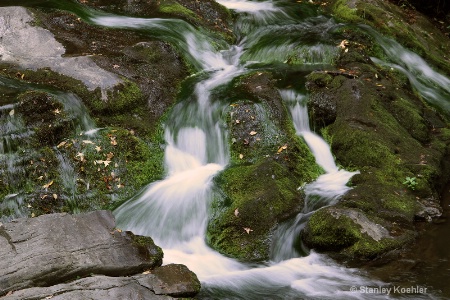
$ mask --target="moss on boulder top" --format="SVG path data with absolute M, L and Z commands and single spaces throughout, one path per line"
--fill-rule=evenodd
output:
M 304 183 L 312 181 L 320 174 L 321 170 L 315 163 L 314 159 L 306 145 L 295 133 L 279 93 L 274 85 L 274 81 L 268 73 L 255 72 L 241 77 L 233 83 L 234 100 L 226 112 L 227 123 L 230 129 L 230 141 L 232 162 L 230 166 L 216 177 L 216 196 L 213 202 L 212 215 L 208 225 L 207 240 L 213 248 L 226 255 L 248 261 L 259 261 L 269 259 L 273 231 L 279 223 L 296 215 L 303 207 L 304 194 L 298 188 Z
M 421 13 L 406 6 L 400 7 L 389 1 L 379 0 L 360 1 L 348 0 L 333 0 L 331 3 L 323 1 L 317 1 L 317 4 L 323 3 L 322 7 L 329 13 L 339 20 L 347 23 L 360 24 L 366 24 L 386 35 L 392 38 L 434 64 L 438 68 L 450 75 L 450 56 L 448 52 L 450 48 L 450 39 Z
M 414 239 L 415 233 L 413 221 L 419 219 L 430 219 L 439 215 L 439 193 L 444 183 L 450 179 L 450 169 L 447 159 L 450 151 L 447 135 L 449 128 L 448 117 L 439 113 L 414 92 L 403 76 L 392 69 L 383 68 L 372 63 L 367 54 L 373 46 L 370 37 L 364 38 L 357 29 L 346 29 L 343 36 L 349 43 L 337 61 L 336 70 L 314 72 L 307 77 L 308 81 L 307 85 L 311 99 L 309 106 L 311 117 L 328 137 L 337 162 L 346 169 L 358 170 L 362 173 L 352 178 L 353 189 L 343 196 L 340 202 L 333 207 L 324 208 L 313 214 L 302 235 L 305 242 L 308 246 L 325 251 L 334 251 L 351 258 L 371 259 L 380 256 L 393 249 L 398 249 Z M 384 233 L 377 238 L 369 233 L 370 230 Z

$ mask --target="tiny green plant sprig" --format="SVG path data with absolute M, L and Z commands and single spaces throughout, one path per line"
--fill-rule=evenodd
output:
M 412 190 L 415 190 L 417 184 L 416 177 L 406 177 L 404 182 L 402 183 Z

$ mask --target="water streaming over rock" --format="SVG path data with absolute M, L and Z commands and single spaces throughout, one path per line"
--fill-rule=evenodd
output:
M 350 189 L 346 184 L 355 173 L 339 169 L 334 160 L 328 144 L 310 129 L 306 106 L 307 96 L 292 90 L 281 90 L 280 93 L 290 111 L 297 134 L 304 139 L 324 173 L 313 182 L 301 187 L 306 195 L 304 210 L 295 218 L 279 225 L 274 234 L 271 261 L 255 264 L 245 264 L 217 253 L 205 244 L 205 234 L 212 194 L 212 178 L 227 167 L 230 159 L 227 146 L 228 134 L 221 114 L 227 104 L 216 91 L 252 68 L 272 67 L 277 64 L 296 65 L 304 70 L 332 63 L 340 50 L 330 42 L 334 29 L 339 26 L 333 19 L 285 8 L 294 5 L 288 1 L 219 0 L 221 4 L 237 12 L 235 32 L 238 44 L 232 45 L 212 39 L 184 21 L 172 19 L 148 19 L 113 15 L 87 9 L 80 14 L 86 21 L 105 27 L 132 29 L 155 38 L 167 41 L 178 48 L 198 73 L 192 76 L 192 95 L 184 96 L 172 110 L 165 126 L 165 179 L 150 184 L 116 210 L 117 226 L 135 233 L 150 236 L 164 249 L 164 263 L 183 263 L 196 273 L 202 282 L 203 290 L 199 298 L 212 299 L 375 299 L 389 298 L 385 294 L 353 293 L 350 286 L 379 286 L 384 284 L 368 278 L 358 270 L 344 267 L 325 256 L 298 246 L 299 234 L 312 211 L 334 203 Z M 15 105 L 9 104 L 0 107 L 0 156 L 1 172 L 8 172 L 8 180 L 14 184 L 16 176 L 21 177 L 19 149 L 27 142 L 16 143 L 32 133 L 14 113 Z M 437 98 L 435 89 L 428 89 L 421 77 L 430 77 L 434 84 L 440 87 L 438 94 L 448 96 L 448 81 L 432 70 L 414 54 L 398 47 L 396 43 L 377 36 L 379 42 L 396 64 L 384 63 L 405 73 L 420 92 L 432 99 Z M 97 129 L 75 95 L 54 92 L 71 114 L 76 115 L 78 120 L 77 134 L 93 134 Z M 77 175 L 69 161 L 60 152 L 57 156 L 64 189 L 70 200 L 76 202 L 77 194 Z M 16 216 L 28 215 L 19 210 L 25 195 L 19 186 L 6 196 L 0 208 L 17 210 Z M 14 88 L 28 89 L 19 83 L 13 83 Z M 410 60 L 422 62 L 416 68 Z M 7 80 L 0 80 L 0 84 L 7 84 Z
M 388 60 L 384 61 L 378 58 L 372 57 L 371 59 L 376 63 L 396 70 L 406 75 L 412 85 L 418 93 L 424 97 L 427 101 L 449 113 L 450 113 L 450 83 L 450 79 L 440 73 L 431 67 L 425 60 L 415 53 L 407 49 L 394 40 L 383 36 L 368 26 L 360 26 L 373 36 L 379 45 L 383 48 L 387 55 Z
M 247 63 L 241 59 L 244 50 L 248 45 L 243 39 L 238 46 L 230 46 L 229 50 L 217 51 L 193 34 L 186 34 L 183 41 L 179 42 L 208 74 L 207 79 L 199 79 L 193 88 L 194 93 L 174 108 L 166 127 L 166 137 L 165 162 L 167 173 L 166 179 L 151 184 L 115 211 L 118 227 L 140 234 L 152 236 L 157 244 L 162 245 L 165 255 L 165 263 L 184 263 L 198 275 L 203 285 L 202 297 L 237 299 L 259 299 L 263 298 L 284 299 L 303 297 L 331 297 L 337 290 L 342 291 L 342 297 L 358 297 L 362 294 L 349 293 L 349 288 L 354 282 L 369 283 L 368 279 L 358 275 L 356 270 L 342 268 L 322 255 L 311 253 L 307 257 L 299 258 L 292 245 L 302 227 L 295 222 L 291 226 L 292 230 L 281 230 L 290 234 L 283 237 L 290 249 L 284 252 L 280 248 L 273 261 L 256 266 L 244 264 L 219 254 L 205 245 L 205 231 L 211 197 L 211 178 L 226 167 L 229 159 L 226 144 L 227 133 L 221 123 L 220 114 L 224 106 L 211 95 L 214 89 L 228 83 L 235 77 L 246 72 Z M 349 189 L 345 185 L 353 173 L 338 170 L 327 145 L 322 139 L 309 130 L 309 126 L 299 125 L 298 132 L 309 144 L 318 161 L 327 173 L 305 188 L 316 203 L 307 205 L 311 210 L 326 204 L 319 201 L 334 201 Z M 264 18 L 259 10 L 276 12 L 270 2 L 257 3 L 248 1 L 221 1 L 225 5 L 229 4 L 234 8 L 239 6 L 248 13 L 253 11 L 260 18 Z M 308 124 L 307 115 L 297 113 L 296 109 L 306 109 L 297 102 L 292 111 L 294 122 Z M 121 27 L 134 26 L 135 20 L 123 17 L 119 23 Z M 258 56 L 260 62 L 269 62 L 269 57 Z M 293 45 L 285 44 L 282 51 L 291 49 Z M 158 27 L 164 27 L 164 22 L 159 22 Z

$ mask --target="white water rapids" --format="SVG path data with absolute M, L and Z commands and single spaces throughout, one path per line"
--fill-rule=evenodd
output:
M 173 109 L 173 118 L 167 122 L 165 136 L 167 144 L 165 151 L 165 163 L 167 174 L 165 179 L 151 184 L 115 211 L 118 227 L 142 235 L 151 236 L 164 250 L 164 263 L 183 263 L 197 274 L 202 283 L 203 297 L 209 299 L 293 299 L 310 298 L 333 299 L 366 298 L 364 294 L 350 291 L 350 287 L 355 285 L 376 286 L 380 284 L 363 276 L 357 270 L 341 267 L 326 256 L 311 252 L 305 257 L 297 257 L 292 246 L 274 251 L 273 260 L 259 265 L 248 265 L 226 257 L 209 248 L 205 242 L 205 233 L 208 217 L 208 210 L 212 197 L 211 192 L 212 178 L 227 166 L 229 158 L 226 133 L 217 115 L 224 108 L 211 98 L 214 89 L 228 83 L 235 77 L 246 72 L 245 65 L 239 61 L 245 50 L 245 42 L 228 50 L 216 51 L 206 42 L 190 32 L 179 43 L 209 75 L 206 79 L 200 80 L 196 83 L 191 101 L 182 101 Z M 307 205 L 315 208 L 335 201 L 349 189 L 345 184 L 354 173 L 339 170 L 335 164 L 328 145 L 318 136 L 310 131 L 304 108 L 290 91 L 282 91 L 286 102 L 298 101 L 292 108 L 292 117 L 298 133 L 308 144 L 318 163 L 327 172 L 305 188 L 306 193 L 316 196 L 317 203 Z M 92 21 L 105 26 L 112 20 L 111 26 L 129 27 L 161 28 L 165 22 L 157 20 L 154 27 L 152 21 L 125 17 L 96 17 Z M 261 10 L 276 10 L 271 2 L 234 1 L 219 1 L 235 10 L 256 14 Z M 280 226 L 283 231 L 278 240 L 291 246 L 300 226 L 295 222 L 286 227 Z M 306 210 L 296 221 L 307 218 Z M 170 32 L 171 28 L 165 28 L 164 32 Z

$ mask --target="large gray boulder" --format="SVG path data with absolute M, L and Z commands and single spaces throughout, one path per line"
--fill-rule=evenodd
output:
M 38 287 L 21 290 L 10 294 L 0 299 L 5 300 L 24 300 L 43 299 L 66 300 L 80 299 L 111 300 L 133 299 L 160 300 L 176 299 L 171 296 L 178 297 L 186 297 L 193 296 L 198 293 L 200 286 L 196 276 L 186 266 L 182 265 L 172 264 L 160 267 L 151 272 L 147 271 L 142 274 L 136 275 L 129 277 L 113 277 L 96 275 L 71 282 L 48 287 Z
M 199 292 L 200 284 L 196 276 L 184 266 L 170 265 L 156 269 L 162 265 L 163 251 L 154 244 L 151 238 L 139 236 L 116 229 L 113 215 L 108 211 L 96 211 L 80 215 L 58 214 L 45 215 L 35 218 L 24 218 L 0 225 L 0 295 L 7 295 L 6 299 L 36 299 L 36 295 L 51 296 L 55 294 L 68 296 L 60 299 L 166 299 L 164 298 L 134 297 L 125 295 L 151 295 L 160 294 L 180 296 L 191 296 Z

